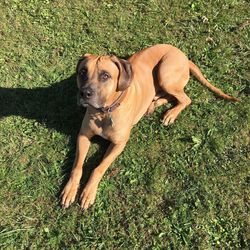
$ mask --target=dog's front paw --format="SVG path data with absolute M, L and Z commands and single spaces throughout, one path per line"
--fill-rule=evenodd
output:
M 81 200 L 81 208 L 84 209 L 88 209 L 95 201 L 98 185 L 99 184 L 93 183 L 88 183 L 84 189 L 82 193 L 80 198 Z
M 61 204 L 63 208 L 68 208 L 75 200 L 76 194 L 78 189 L 78 185 L 75 183 L 70 179 L 63 190 L 61 194 L 62 200 L 61 199 Z

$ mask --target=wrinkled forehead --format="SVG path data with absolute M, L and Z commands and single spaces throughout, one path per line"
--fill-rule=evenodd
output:
M 113 74 L 117 74 L 117 67 L 113 61 L 111 60 L 110 56 L 103 56 L 87 55 L 86 58 L 79 66 L 80 69 L 85 67 L 88 71 L 88 73 L 90 76 L 101 71 L 105 71 L 113 75 Z

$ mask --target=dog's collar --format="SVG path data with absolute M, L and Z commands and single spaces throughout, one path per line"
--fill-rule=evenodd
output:
M 125 91 L 122 91 L 120 95 L 118 97 L 111 105 L 104 107 L 99 108 L 99 110 L 103 113 L 112 113 L 116 108 L 120 106 L 121 103 L 124 99 L 126 95 L 126 91 L 127 93 L 126 89 Z

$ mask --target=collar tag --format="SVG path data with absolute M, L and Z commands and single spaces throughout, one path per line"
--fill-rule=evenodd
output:
M 112 127 L 114 127 L 114 121 L 113 121 L 111 112 L 108 113 L 109 125 Z

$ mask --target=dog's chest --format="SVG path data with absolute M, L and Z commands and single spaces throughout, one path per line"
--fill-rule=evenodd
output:
M 100 136 L 106 139 L 111 139 L 111 135 L 113 135 L 115 131 L 115 122 L 112 117 L 113 116 L 108 114 L 104 116 L 99 116 L 93 117 L 90 121 L 90 126 L 92 130 L 95 134 Z
M 114 112 L 108 113 L 89 113 L 87 114 L 88 126 L 95 135 L 98 135 L 114 143 L 118 143 L 120 142 L 128 139 L 132 125 L 133 119 L 133 115 L 131 115 L 131 112 L 125 112 L 118 107 Z

